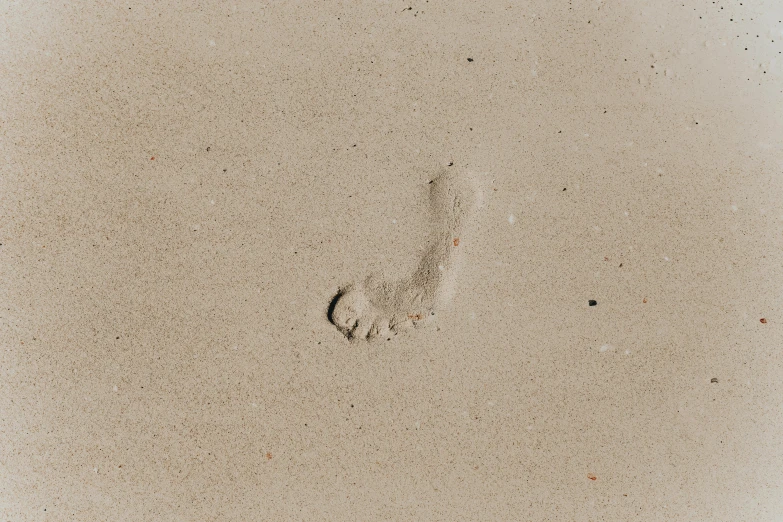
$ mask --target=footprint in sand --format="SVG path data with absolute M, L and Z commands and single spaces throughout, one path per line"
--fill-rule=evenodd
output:
M 433 221 L 432 240 L 418 267 L 409 278 L 396 282 L 389 282 L 370 277 L 362 283 L 356 283 L 342 288 L 332 300 L 328 315 L 330 321 L 350 340 L 364 340 L 386 339 L 402 330 L 424 325 L 432 321 L 439 309 L 450 300 L 465 245 L 464 235 L 480 205 L 481 193 L 475 180 L 467 175 L 444 172 L 430 183 L 430 198 Z

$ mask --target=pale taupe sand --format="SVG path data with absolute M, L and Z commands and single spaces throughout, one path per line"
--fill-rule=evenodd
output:
M 0 13 L 0 520 L 224 521 L 229 520 L 775 521 L 783 518 L 783 301 L 783 68 L 783 5 L 778 2 L 636 1 L 422 2 L 3 3 Z M 476 181 L 484 200 L 475 210 L 454 212 L 428 198 L 441 172 Z M 348 318 L 332 299 L 350 284 L 365 297 L 362 313 Z

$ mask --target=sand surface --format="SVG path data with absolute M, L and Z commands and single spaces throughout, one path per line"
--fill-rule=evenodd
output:
M 272 2 L 2 2 L 0 10 L 0 509 L 3 521 L 442 520 L 783 521 L 783 4 L 776 1 L 617 0 Z M 349 339 L 329 321 L 329 307 L 340 290 L 366 280 L 410 282 L 454 220 L 431 196 L 430 182 L 446 171 L 481 188 L 482 203 L 461 222 L 471 229 L 445 258 L 444 280 L 423 279 L 424 297 L 441 296 L 438 316 L 382 337 Z

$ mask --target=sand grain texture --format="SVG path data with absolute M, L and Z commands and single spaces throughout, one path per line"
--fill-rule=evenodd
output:
M 316 2 L 86 3 L 5 2 L 0 9 L 0 520 L 577 520 L 775 521 L 783 517 L 783 322 L 782 303 L 783 149 L 783 10 L 778 2 L 435 2 Z M 458 269 L 407 288 L 425 289 L 421 302 L 446 303 L 433 323 L 378 342 L 352 342 L 328 320 L 328 305 L 339 289 L 374 274 L 381 286 L 413 279 L 426 259 Z M 443 172 L 478 180 L 484 199 L 464 235 L 451 233 L 448 215 L 430 202 L 430 182 Z M 434 289 L 451 291 L 440 302 Z

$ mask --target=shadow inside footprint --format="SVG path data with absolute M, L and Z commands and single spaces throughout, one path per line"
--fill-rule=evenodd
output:
M 330 303 L 327 310 L 327 318 L 332 325 L 338 326 L 335 321 L 334 314 L 335 308 L 337 304 L 340 299 L 344 294 L 344 290 L 339 290 L 333 298 Z

